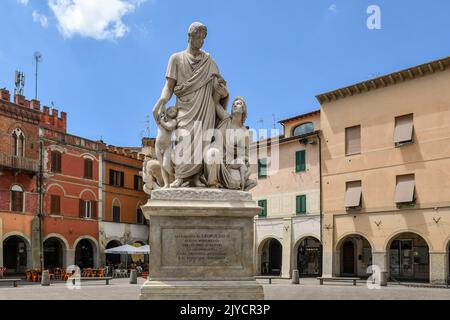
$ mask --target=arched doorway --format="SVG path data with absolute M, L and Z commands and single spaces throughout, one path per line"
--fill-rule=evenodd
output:
M 297 261 L 297 267 L 300 276 L 321 276 L 322 272 L 322 246 L 319 240 L 313 237 L 309 237 L 302 239 L 298 245 L 296 263 Z
M 340 265 L 340 275 L 342 276 L 365 277 L 370 275 L 367 272 L 368 267 L 372 265 L 372 249 L 370 244 L 367 239 L 362 236 L 358 235 L 350 235 L 341 240 L 341 243 L 339 247 Z
M 63 244 L 61 240 L 55 237 L 51 237 L 44 241 L 43 245 L 44 253 L 44 269 L 64 268 L 64 255 Z
M 273 275 L 277 276 L 281 275 L 282 259 L 282 244 L 277 240 L 272 238 L 266 240 L 262 248 L 261 253 L 261 275 Z
M 6 274 L 18 274 L 25 273 L 27 266 L 27 245 L 26 240 L 19 236 L 10 236 L 4 240 L 3 245 L 3 265 L 6 269 Z
M 94 249 L 92 244 L 90 240 L 86 239 L 81 239 L 78 243 L 76 247 L 75 254 L 75 263 L 80 269 L 87 268 L 93 268 L 94 266 Z
M 106 254 L 106 265 L 109 265 L 110 263 L 114 265 L 119 265 L 121 262 L 121 255 L 119 254 Z M 122 245 L 119 241 L 115 240 L 112 240 L 108 242 L 106 246 L 106 249 L 109 249 L 117 247 Z
M 426 241 L 422 237 L 415 233 L 408 232 L 395 236 L 390 242 L 388 247 L 389 249 L 389 266 L 390 276 L 392 280 L 429 281 L 429 249 Z

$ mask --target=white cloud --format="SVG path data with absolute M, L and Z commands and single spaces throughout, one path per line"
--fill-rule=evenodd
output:
M 17 0 L 17 2 L 25 6 L 28 5 L 29 1 L 30 0 Z
M 34 10 L 32 13 L 33 21 L 36 22 L 40 23 L 42 27 L 46 28 L 48 25 L 48 20 L 46 16 L 42 14 L 41 14 Z
M 98 40 L 109 39 L 117 39 L 123 37 L 129 30 L 128 26 L 123 22 L 122 18 L 133 11 L 147 0 L 52 0 L 48 0 L 49 6 L 55 15 L 58 21 L 58 29 L 65 38 L 70 38 L 75 35 L 79 35 L 85 37 L 90 37 Z
M 337 5 L 336 4 L 333 4 L 327 9 L 332 12 L 337 12 Z

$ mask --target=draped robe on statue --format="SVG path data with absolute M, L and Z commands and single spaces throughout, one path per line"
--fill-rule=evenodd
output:
M 214 129 L 216 118 L 216 112 L 212 94 L 213 90 L 213 74 L 219 74 L 218 67 L 208 53 L 201 51 L 200 55 L 196 57 L 186 51 L 172 54 L 167 69 L 166 77 L 176 80 L 174 91 L 177 98 L 176 105 L 178 109 L 177 124 L 177 129 L 184 129 L 188 131 L 191 143 L 191 152 L 188 163 L 175 163 L 175 178 L 187 179 L 203 171 L 203 151 L 208 144 L 202 141 L 203 133 L 209 129 Z

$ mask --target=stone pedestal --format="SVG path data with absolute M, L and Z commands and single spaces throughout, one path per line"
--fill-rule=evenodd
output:
M 209 299 L 220 300 L 250 300 L 263 299 L 263 288 L 254 280 L 253 245 L 253 219 L 261 210 L 248 192 L 214 189 L 190 188 L 153 190 L 150 200 L 142 207 L 145 217 L 150 220 L 150 248 L 149 277 L 141 289 L 141 299 L 161 300 L 165 299 L 182 300 L 180 299 L 195 300 Z

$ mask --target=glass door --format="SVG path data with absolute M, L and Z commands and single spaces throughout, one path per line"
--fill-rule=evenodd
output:
M 413 258 L 413 240 L 399 240 L 400 242 L 400 254 L 401 252 L 400 261 L 401 261 L 400 268 L 400 276 L 404 278 L 412 278 L 414 277 Z

